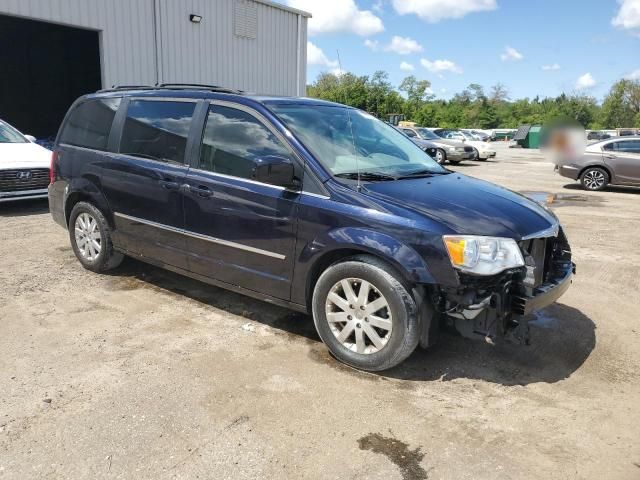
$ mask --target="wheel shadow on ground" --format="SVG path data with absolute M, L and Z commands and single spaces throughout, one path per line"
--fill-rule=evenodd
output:
M 118 268 L 106 274 L 112 277 L 109 288 L 113 290 L 134 290 L 142 288 L 156 288 L 180 297 L 184 297 L 237 316 L 245 318 L 279 330 L 284 334 L 292 338 L 301 338 L 311 343 L 321 343 L 310 316 L 218 287 L 126 257 L 124 263 Z
M 48 200 L 45 198 L 43 199 L 22 200 L 7 202 L 0 203 L 0 217 L 14 217 L 36 215 L 46 213 L 49 211 Z
M 537 314 L 537 318 L 531 326 L 531 346 L 503 343 L 493 346 L 486 343 L 448 334 L 441 335 L 437 344 L 428 350 L 418 349 L 402 365 L 381 374 L 387 377 L 412 381 L 453 380 L 459 378 L 477 379 L 509 386 L 542 382 L 547 383 L 554 383 L 570 377 L 586 360 L 596 346 L 595 323 L 579 310 L 557 302 Z
M 210 285 L 169 271 L 128 258 L 121 267 L 110 273 L 112 280 L 111 288 L 115 290 L 134 290 L 140 288 L 158 288 L 171 295 L 188 298 L 216 309 L 271 327 L 292 341 L 303 341 L 311 346 L 310 359 L 339 371 L 353 374 L 361 378 L 402 380 L 411 382 L 446 381 L 461 378 L 475 379 L 506 385 L 523 385 L 540 382 L 553 383 L 569 377 L 583 364 L 595 347 L 596 342 L 594 322 L 577 309 L 561 304 L 555 304 L 544 310 L 531 328 L 532 346 L 501 344 L 494 346 L 448 333 L 442 333 L 437 344 L 428 350 L 418 348 L 405 362 L 390 370 L 378 373 L 360 372 L 340 363 L 330 355 L 318 336 L 310 316 Z
M 636 195 L 640 194 L 640 187 L 628 186 L 613 186 L 609 185 L 601 192 L 608 192 L 619 193 L 623 194 Z M 582 186 L 578 183 L 571 183 L 563 186 L 564 189 L 585 191 Z

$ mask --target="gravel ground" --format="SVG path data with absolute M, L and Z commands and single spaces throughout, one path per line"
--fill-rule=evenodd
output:
M 558 303 L 541 312 L 533 326 L 532 347 L 492 346 L 445 334 L 434 349 L 416 351 L 403 365 L 383 374 L 360 373 L 335 362 L 321 344 L 308 317 L 196 282 L 131 260 L 109 276 L 85 272 L 73 256 L 66 233 L 50 219 L 45 201 L 0 206 L 0 479 L 57 478 L 213 478 L 527 479 L 531 478 L 640 479 L 640 329 L 637 312 L 640 288 L 640 190 L 617 189 L 589 194 L 556 174 L 537 152 L 509 150 L 499 143 L 497 160 L 459 165 L 456 170 L 549 200 L 566 228 L 579 272 L 571 289 Z

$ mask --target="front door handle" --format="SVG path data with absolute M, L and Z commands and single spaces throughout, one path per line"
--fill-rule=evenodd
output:
M 160 180 L 159 182 L 162 187 L 169 190 L 175 190 L 179 189 L 180 185 L 179 183 L 174 181 L 168 180 Z
M 214 192 L 207 187 L 202 185 L 200 185 L 196 187 L 188 185 L 186 185 L 185 190 L 190 192 L 203 198 L 209 198 L 213 196 Z

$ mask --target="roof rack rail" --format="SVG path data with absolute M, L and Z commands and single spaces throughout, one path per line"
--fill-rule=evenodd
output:
M 148 85 L 114 85 L 110 88 L 109 88 L 98 90 L 98 92 L 106 92 L 116 90 L 126 90 L 147 89 L 152 89 L 155 87 Z
M 213 85 L 202 84 L 194 83 L 163 83 L 156 86 L 159 88 L 166 88 L 189 89 L 203 89 L 217 92 L 228 93 L 233 93 L 238 94 L 245 93 L 241 90 L 234 89 Z

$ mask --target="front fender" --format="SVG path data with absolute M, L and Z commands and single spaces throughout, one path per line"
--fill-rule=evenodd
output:
M 409 281 L 413 283 L 436 283 L 427 265 L 423 259 L 414 249 L 397 239 L 387 234 L 365 228 L 351 227 L 345 227 L 332 230 L 308 243 L 302 251 L 299 260 L 304 264 L 315 264 L 320 258 L 337 250 L 351 249 L 372 254 L 386 261 L 392 265 Z

